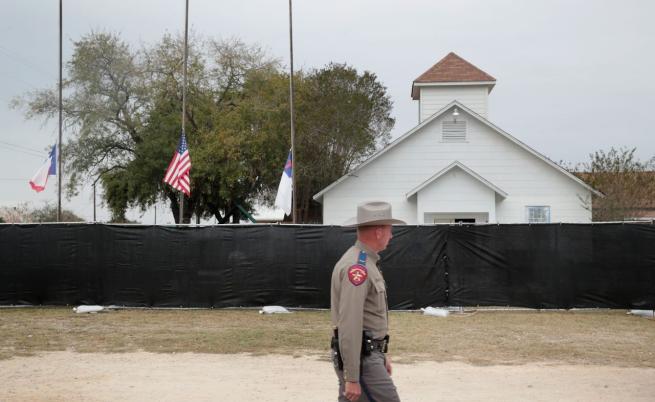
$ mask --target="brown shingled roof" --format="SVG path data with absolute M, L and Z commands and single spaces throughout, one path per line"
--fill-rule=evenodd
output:
M 453 52 L 451 52 L 433 66 L 417 78 L 413 83 L 434 83 L 457 82 L 479 82 L 477 81 L 487 82 L 491 81 L 496 82 L 495 78 L 465 60 Z M 412 98 L 416 100 L 419 96 L 418 88 L 412 85 Z

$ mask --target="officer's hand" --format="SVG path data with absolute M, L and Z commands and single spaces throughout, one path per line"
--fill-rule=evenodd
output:
M 353 402 L 358 400 L 361 394 L 361 388 L 359 383 L 357 382 L 346 382 L 345 385 L 345 390 L 344 395 L 349 401 Z
M 392 375 L 392 368 L 390 358 L 387 356 L 385 356 L 385 367 L 387 371 L 390 376 Z

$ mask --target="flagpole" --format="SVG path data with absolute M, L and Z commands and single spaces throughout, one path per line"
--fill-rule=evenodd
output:
M 298 171 L 297 156 L 295 145 L 294 113 L 294 81 L 293 58 L 293 42 L 292 19 L 292 0 L 289 0 L 289 26 L 290 48 L 290 119 L 291 143 L 292 165 L 292 223 L 297 223 L 296 200 L 296 176 Z
M 96 182 L 94 182 L 92 188 L 93 186 L 93 221 L 95 224 L 96 220 Z
M 58 142 L 56 153 L 58 168 L 57 177 L 58 175 L 58 192 L 57 221 L 61 222 L 61 201 L 62 179 L 63 174 L 62 169 L 62 35 L 63 27 L 62 29 L 63 21 L 62 16 L 63 4 L 63 0 L 59 0 L 59 82 L 58 89 L 59 93 L 58 108 L 59 115 Z
M 186 97 L 187 75 L 187 61 L 188 53 L 187 49 L 188 35 L 188 18 L 189 0 L 186 0 L 185 11 L 185 23 L 184 46 L 184 52 L 183 75 L 183 80 L 182 103 L 182 133 L 185 134 L 186 106 Z M 180 197 L 179 220 L 179 224 L 183 224 L 184 198 L 184 193 L 180 190 Z

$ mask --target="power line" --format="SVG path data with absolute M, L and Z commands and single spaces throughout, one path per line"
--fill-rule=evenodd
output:
M 41 159 L 45 159 L 46 155 L 44 154 L 38 154 L 34 152 L 30 151 L 26 151 L 5 146 L 1 144 L 0 145 L 0 149 L 9 150 L 9 151 L 18 152 Z
M 25 80 L 17 75 L 10 72 L 4 73 L 6 72 L 2 72 L 3 75 L 10 76 L 14 79 L 21 82 L 32 89 L 37 91 L 41 89 L 43 89 L 33 83 Z M 9 99 L 15 95 L 7 94 L 8 95 L 7 99 Z
M 1 140 L 0 139 L 0 143 L 14 147 L 22 149 L 28 151 L 35 152 L 40 154 L 46 151 L 43 150 L 40 150 L 35 148 L 27 147 L 9 142 Z
M 29 61 L 23 57 L 19 54 L 4 47 L 0 44 L 0 51 L 10 57 L 11 60 L 22 63 L 41 73 L 45 74 L 51 78 L 55 78 L 52 73 L 45 70 Z

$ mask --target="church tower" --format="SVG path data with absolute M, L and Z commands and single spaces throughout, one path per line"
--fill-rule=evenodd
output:
M 451 52 L 412 82 L 412 99 L 419 101 L 419 123 L 427 118 L 451 102 L 457 100 L 485 118 L 488 118 L 488 96 L 496 82 L 495 78 L 473 65 L 456 54 Z

